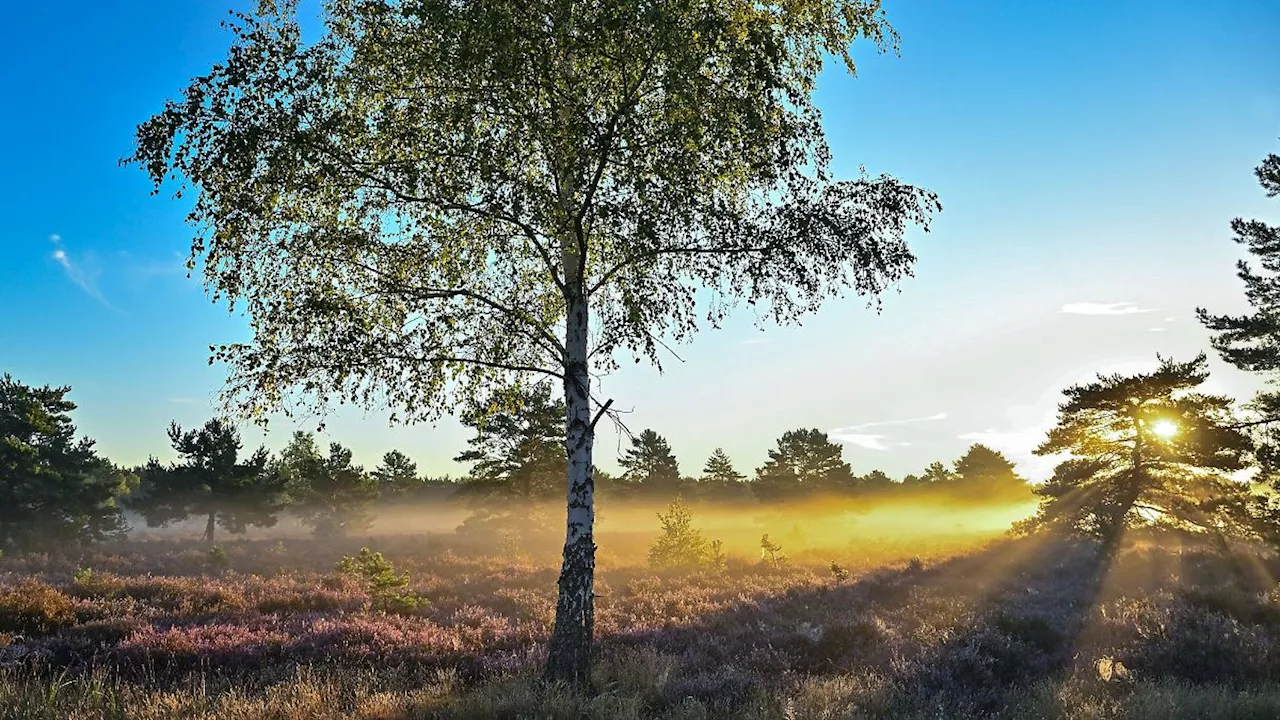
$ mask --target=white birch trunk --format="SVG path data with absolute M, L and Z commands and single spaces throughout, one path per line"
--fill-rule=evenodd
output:
M 592 455 L 593 437 L 587 357 L 588 309 L 586 299 L 578 292 L 570 299 L 566 321 L 565 393 L 567 409 L 566 421 L 567 485 L 567 526 L 555 623 L 550 643 L 546 672 L 546 679 L 584 686 L 590 679 L 590 657 L 594 624 L 593 591 L 595 546 L 593 537 L 594 515 L 594 488 Z

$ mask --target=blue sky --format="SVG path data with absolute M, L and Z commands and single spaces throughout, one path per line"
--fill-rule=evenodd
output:
M 1280 51 L 1273 40 L 1280 4 L 1262 0 L 1227 2 L 940 2 L 885 0 L 890 19 L 902 35 L 901 57 L 859 50 L 857 79 L 832 66 L 817 90 L 839 175 L 887 172 L 940 193 L 945 208 L 928 236 L 917 235 L 918 272 L 874 314 L 855 298 L 831 303 L 799 328 L 756 330 L 744 316 L 680 349 L 664 375 L 633 365 L 604 381 L 633 430 L 651 426 L 669 438 L 685 471 L 693 475 L 713 448 L 722 445 L 745 471 L 760 465 L 777 435 L 801 425 L 833 431 L 857 471 L 913 472 L 935 459 L 952 460 L 977 439 L 1008 452 L 1033 476 L 1045 470 L 1025 453 L 1042 435 L 1062 387 L 1100 371 L 1136 369 L 1152 363 L 1156 352 L 1186 358 L 1208 345 L 1191 312 L 1198 304 L 1229 312 L 1243 308 L 1227 223 L 1234 215 L 1280 220 L 1280 206 L 1263 196 L 1250 171 L 1266 153 L 1280 150 Z M 142 171 L 116 165 L 130 151 L 133 128 L 223 55 L 230 38 L 218 25 L 234 2 L 138 0 L 130 3 L 25 3 L 11 9 L 0 34 L 9 61 L 0 66 L 0 135 L 8 139 L 0 185 L 0 305 L 10 310 L 0 328 L 0 368 L 31 384 L 71 384 L 80 428 L 118 463 L 170 457 L 163 430 L 171 419 L 195 425 L 211 415 L 224 370 L 207 364 L 208 346 L 247 338 L 244 321 L 215 306 L 182 267 L 193 231 L 183 223 L 187 203 L 153 195 Z M 468 435 L 457 423 L 390 429 L 382 415 L 343 409 L 330 418 L 325 435 L 348 444 L 366 466 L 395 446 L 433 473 L 460 472 L 450 461 Z M 1215 363 L 1214 388 L 1244 397 L 1257 382 Z M 284 420 L 265 437 L 249 427 L 246 439 L 277 448 L 299 424 Z M 618 440 L 607 431 L 596 446 L 601 466 L 613 469 Z

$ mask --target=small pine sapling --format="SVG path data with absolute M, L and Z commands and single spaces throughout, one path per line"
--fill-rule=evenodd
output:
M 712 556 L 712 547 L 699 531 L 692 527 L 692 516 L 690 510 L 678 496 L 668 507 L 666 513 L 656 513 L 662 527 L 662 531 L 649 550 L 649 562 L 652 567 L 660 569 L 706 565 Z
M 427 604 L 427 600 L 409 589 L 410 579 L 408 573 L 397 573 L 393 564 L 379 552 L 374 552 L 364 546 L 356 557 L 344 556 L 337 564 L 337 571 L 342 575 L 353 579 L 359 582 L 369 597 L 368 608 L 382 612 L 400 613 L 409 611 Z

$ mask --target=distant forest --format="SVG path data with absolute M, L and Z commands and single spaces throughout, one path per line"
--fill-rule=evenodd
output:
M 16 479 L 4 492 L 14 496 L 4 507 L 0 544 L 22 548 L 53 539 L 66 543 L 103 539 L 127 531 L 123 510 L 133 511 L 152 529 L 190 520 L 205 521 L 205 540 L 212 544 L 221 533 L 241 534 L 251 527 L 271 527 L 288 511 L 320 535 L 347 534 L 368 528 L 379 505 L 451 503 L 492 511 L 562 498 L 567 470 L 564 437 L 565 401 L 552 398 L 549 386 L 538 384 L 497 406 L 496 400 L 479 403 L 461 418 L 475 433 L 455 460 L 471 467 L 463 477 L 429 477 L 403 451 L 390 450 L 372 470 L 355 464 L 351 450 L 336 441 L 324 448 L 313 433 L 297 431 L 278 454 L 246 448 L 234 423 L 212 418 L 196 429 L 170 424 L 166 437 L 179 459 L 165 464 L 155 459 L 136 467 L 121 467 L 98 455 L 90 438 L 76 438 L 68 387 L 30 387 L 5 374 L 0 386 L 8 459 L 5 475 Z M 842 446 L 817 429 L 801 428 L 785 432 L 768 452 L 768 460 L 748 477 L 721 448 L 714 450 L 697 473 L 681 468 L 667 439 L 651 428 L 634 434 L 619 459 L 620 476 L 595 469 L 595 487 L 602 497 L 665 503 L 677 497 L 696 502 L 735 503 L 783 503 L 822 497 L 878 497 L 926 494 L 951 503 L 1006 503 L 1032 500 L 1032 489 L 1003 454 L 978 443 L 950 465 L 935 461 L 920 473 L 896 480 L 878 469 L 858 476 L 842 456 Z

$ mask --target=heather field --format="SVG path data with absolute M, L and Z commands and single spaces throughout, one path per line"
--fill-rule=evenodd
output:
M 231 540 L 212 554 L 192 540 L 144 536 L 70 556 L 40 554 L 0 558 L 0 715 L 7 718 L 537 718 L 1280 717 L 1280 562 L 1270 553 L 1240 545 L 1226 559 L 1217 548 L 1174 535 L 1133 533 L 1112 557 L 1091 541 L 1044 536 L 1008 538 L 985 526 L 960 532 L 955 522 L 889 543 L 876 541 L 876 518 L 865 518 L 862 534 L 838 542 L 819 516 L 775 535 L 782 550 L 765 558 L 743 538 L 726 542 L 727 560 L 721 568 L 656 571 L 645 563 L 643 550 L 655 534 L 620 521 L 602 535 L 597 607 L 598 664 L 592 693 L 579 694 L 536 681 L 553 613 L 557 569 L 552 535 L 473 522 L 452 533 L 401 533 L 327 541 L 296 537 Z M 410 578 L 401 595 L 413 602 L 378 603 L 378 591 L 335 565 L 368 545 Z M 825 531 L 826 543 L 797 535 Z

